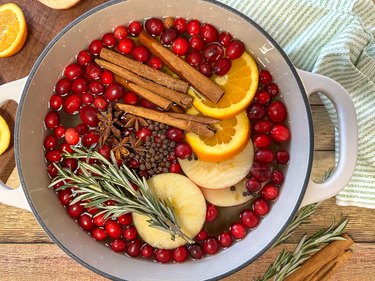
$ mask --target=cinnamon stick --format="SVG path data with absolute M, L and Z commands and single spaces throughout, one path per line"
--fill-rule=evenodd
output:
M 197 134 L 201 136 L 208 137 L 213 137 L 215 133 L 213 129 L 207 124 L 183 119 L 178 119 L 170 116 L 168 112 L 162 112 L 154 110 L 136 106 L 118 103 L 116 103 L 116 108 L 117 108 L 131 114 L 145 118 L 179 128 L 183 130 Z
M 188 94 L 184 94 L 180 92 L 173 90 L 146 79 L 131 72 L 119 66 L 107 61 L 100 59 L 95 59 L 95 61 L 98 65 L 111 71 L 115 74 L 148 90 L 153 92 L 157 92 L 161 96 L 172 101 L 181 106 L 185 108 L 190 108 L 192 105 L 193 97 L 189 96 Z
M 165 65 L 167 66 L 178 75 L 190 83 L 194 89 L 195 89 L 211 101 L 217 103 L 224 94 L 224 90 L 212 81 L 190 65 L 185 61 L 180 58 L 163 46 L 160 42 L 153 38 L 144 31 L 142 31 L 138 38 L 139 42 L 145 46 L 156 56 L 162 59 Z
M 134 73 L 159 84 L 164 86 L 181 92 L 186 93 L 189 85 L 188 83 L 180 79 L 178 79 L 158 70 L 129 58 L 114 51 L 104 48 L 103 47 L 100 53 L 100 57 L 106 60 L 124 68 Z
M 126 87 L 127 88 L 140 96 L 148 100 L 164 110 L 168 111 L 171 107 L 173 103 L 169 100 L 164 98 L 144 88 L 143 87 L 127 81 L 123 78 L 117 75 L 115 75 L 115 80 Z
M 168 113 L 168 115 L 174 118 L 180 119 L 189 120 L 202 123 L 211 124 L 217 124 L 221 121 L 219 120 L 204 116 L 192 115 L 186 114 L 172 113 Z
M 329 244 L 316 253 L 310 258 L 305 262 L 304 262 L 300 268 L 285 278 L 285 281 L 303 281 L 306 277 L 320 269 L 329 261 L 333 260 L 335 258 L 340 255 L 353 244 L 353 240 L 346 234 L 341 235 L 346 239 L 344 240 L 337 240 Z

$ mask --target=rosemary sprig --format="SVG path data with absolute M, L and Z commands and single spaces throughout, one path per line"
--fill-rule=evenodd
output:
M 192 241 L 181 229 L 177 222 L 173 207 L 168 200 L 161 201 L 150 189 L 145 178 L 141 179 L 134 173 L 124 165 L 118 166 L 113 153 L 111 153 L 111 162 L 95 151 L 73 148 L 74 153 L 66 153 L 63 155 L 67 158 L 77 159 L 82 173 L 78 174 L 74 174 L 71 170 L 62 168 L 55 164 L 58 174 L 50 185 L 50 187 L 60 182 L 65 182 L 59 189 L 71 188 L 74 198 L 71 204 L 82 202 L 83 206 L 89 208 L 95 207 L 101 211 L 96 215 L 103 214 L 105 218 L 117 217 L 129 212 L 133 212 L 148 216 L 149 220 L 150 226 L 167 232 L 171 234 L 171 239 L 175 241 L 176 235 L 191 243 Z M 96 161 L 97 163 L 90 164 L 88 159 Z M 139 187 L 134 189 L 132 183 Z M 108 205 L 108 201 L 115 203 Z

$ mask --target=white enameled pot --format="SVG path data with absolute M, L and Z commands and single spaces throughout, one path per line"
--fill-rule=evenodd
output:
M 301 206 L 326 199 L 335 195 L 347 184 L 355 168 L 357 145 L 357 135 L 356 116 L 354 106 L 346 91 L 337 83 L 328 78 L 296 69 L 282 50 L 270 36 L 249 18 L 226 6 L 213 1 L 153 0 L 134 0 L 122 1 L 118 0 L 108 2 L 91 10 L 78 18 L 60 32 L 45 49 L 37 60 L 28 77 L 0 87 L 0 98 L 2 102 L 12 98 L 19 102 L 16 124 L 15 141 L 16 160 L 22 187 L 12 191 L 4 185 L 0 186 L 0 202 L 31 210 L 45 231 L 60 248 L 77 261 L 92 270 L 111 279 L 138 280 L 205 280 L 221 278 L 243 268 L 257 258 L 269 248 L 283 231 L 295 213 Z M 148 260 L 132 258 L 114 252 L 94 240 L 77 226 L 57 201 L 54 191 L 47 188 L 50 182 L 46 171 L 43 147 L 43 140 L 46 132 L 42 123 L 48 109 L 47 104 L 55 84 L 63 69 L 76 55 L 78 51 L 87 48 L 89 42 L 107 32 L 115 26 L 127 23 L 131 20 L 165 16 L 178 16 L 197 19 L 211 23 L 229 32 L 244 42 L 247 49 L 262 67 L 269 69 L 281 89 L 281 97 L 288 109 L 288 122 L 291 130 L 290 153 L 290 163 L 285 172 L 285 180 L 279 197 L 268 214 L 257 228 L 249 233 L 246 238 L 218 254 L 196 261 L 188 261 L 181 264 L 159 264 Z M 335 106 L 338 114 L 338 130 L 340 138 L 340 147 L 337 167 L 329 179 L 321 184 L 314 183 L 310 179 L 314 147 L 313 127 L 308 98 L 310 94 L 317 91 L 325 93 Z

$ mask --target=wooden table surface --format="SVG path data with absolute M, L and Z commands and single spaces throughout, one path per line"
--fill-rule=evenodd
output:
M 0 280 L 104 280 L 104 278 L 90 271 L 70 258 L 52 242 L 39 225 L 32 214 L 26 211 L 0 204 Z M 293 249 L 303 234 L 311 234 L 321 228 L 329 226 L 334 220 L 338 221 L 343 216 L 348 216 L 350 220 L 348 225 L 347 230 L 356 243 L 353 247 L 354 254 L 351 260 L 335 274 L 332 280 L 375 280 L 375 211 L 356 207 L 344 207 L 336 206 L 333 198 L 324 202 L 313 216 L 310 224 L 301 226 L 284 244 L 268 251 L 256 261 L 242 270 L 224 280 L 251 280 L 255 277 L 260 276 L 283 248 Z M 34 62 L 48 42 L 68 23 L 84 12 L 106 1 L 103 0 L 85 0 L 75 7 L 65 11 L 52 10 L 44 6 L 37 1 L 21 0 L 13 0 L 24 12 L 28 27 L 28 36 L 24 48 L 16 55 L 10 58 L 0 59 L 0 85 L 27 76 Z M 334 164 L 333 139 L 333 128 L 330 122 L 325 109 L 321 104 L 318 98 L 314 97 L 311 101 L 315 127 L 316 143 L 314 162 L 313 178 L 318 179 Z M 17 174 L 13 173 L 7 182 L 13 187 L 19 184 Z M 1 0 L 0 4 L 8 1 Z

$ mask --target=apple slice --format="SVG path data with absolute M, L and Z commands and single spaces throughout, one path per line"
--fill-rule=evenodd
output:
M 184 173 L 194 182 L 201 187 L 209 189 L 220 189 L 234 185 L 241 181 L 249 172 L 253 162 L 254 151 L 252 141 L 250 139 L 246 146 L 242 151 L 232 158 L 221 162 L 209 162 L 201 160 L 178 159 L 179 162 Z
M 206 200 L 210 203 L 220 207 L 227 207 L 240 205 L 249 201 L 254 197 L 250 195 L 243 195 L 248 193 L 246 186 L 246 182 L 247 178 L 246 178 L 241 181 L 233 186 L 220 189 L 214 189 L 200 188 Z
M 72 7 L 77 4 L 81 0 L 39 0 L 41 3 L 53 9 L 67 9 Z
M 193 239 L 199 232 L 202 228 L 205 221 L 206 213 L 206 203 L 203 195 L 199 187 L 188 178 L 180 174 L 168 173 L 156 175 L 147 181 L 152 191 L 161 199 L 167 199 L 171 203 L 175 213 L 177 221 L 182 230 L 189 238 Z M 132 214 L 134 224 L 141 238 L 150 245 L 154 247 L 166 249 L 172 249 L 183 245 L 187 243 L 183 238 L 177 237 L 173 242 L 170 233 L 164 231 L 150 226 L 148 221 L 150 217 L 134 213 Z

